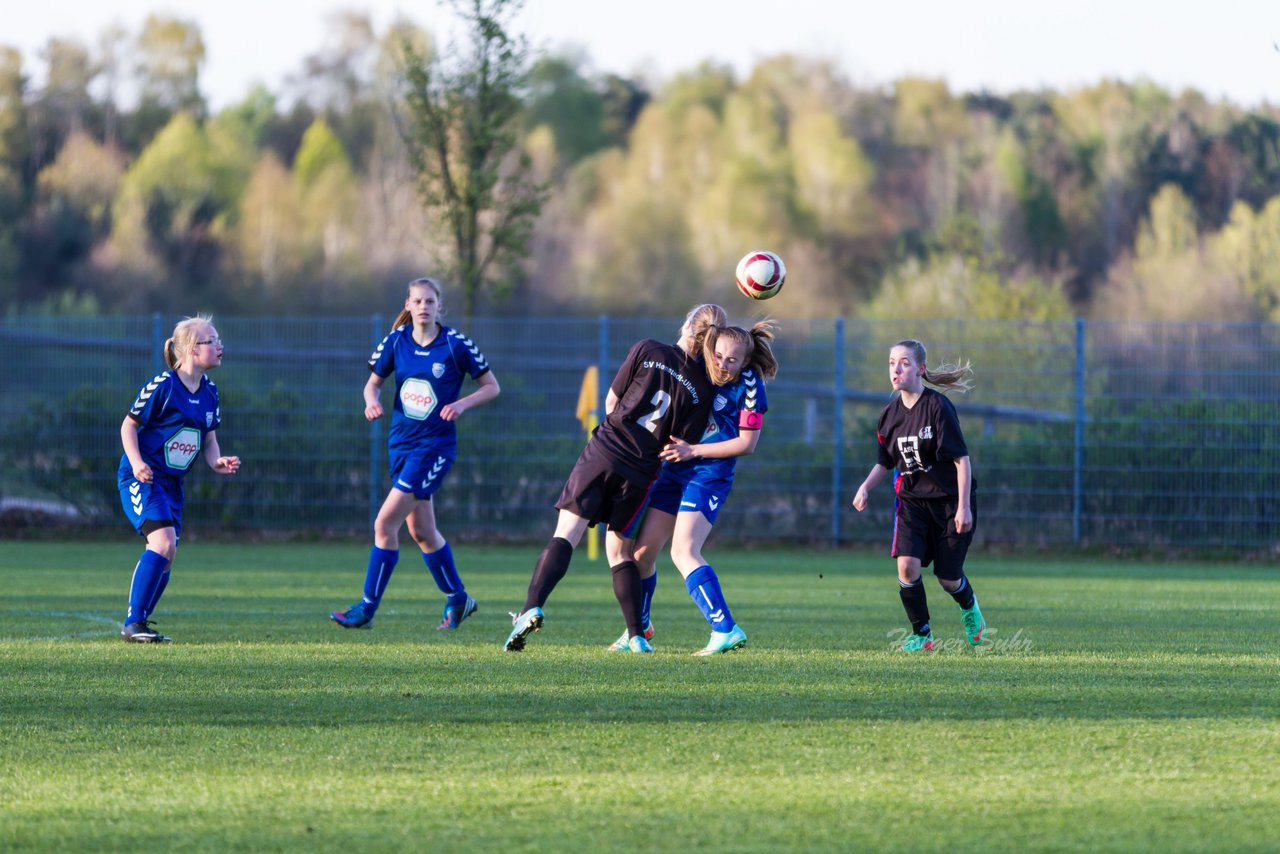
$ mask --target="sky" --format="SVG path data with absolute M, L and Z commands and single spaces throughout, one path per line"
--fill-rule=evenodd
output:
M 1001 95 L 1019 89 L 1073 90 L 1105 79 L 1150 80 L 1176 93 L 1192 87 L 1212 99 L 1228 99 L 1243 107 L 1280 103 L 1280 2 L 1265 0 L 1078 0 L 1068 3 L 1041 3 L 1025 0 L 878 0 L 642 0 L 528 0 L 510 30 L 523 33 L 536 49 L 580 51 L 591 70 L 659 82 L 708 60 L 729 65 L 745 76 L 760 59 L 788 52 L 833 61 L 854 85 L 877 88 L 909 74 L 945 79 L 954 93 L 985 90 Z M 51 37 L 73 37 L 92 47 L 108 24 L 119 23 L 136 34 L 149 13 L 166 13 L 198 22 L 208 54 L 200 79 L 201 89 L 214 111 L 243 99 L 255 82 L 277 93 L 302 67 L 303 58 L 327 44 L 326 17 L 339 10 L 367 11 L 379 36 L 400 16 L 446 38 L 457 17 L 435 0 L 25 0 L 7 0 L 0 21 L 0 44 L 19 48 L 27 74 L 37 86 L 44 72 L 40 52 Z

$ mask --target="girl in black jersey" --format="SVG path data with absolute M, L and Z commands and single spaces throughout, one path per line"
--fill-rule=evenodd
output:
M 976 520 L 975 492 L 969 455 L 954 406 L 945 396 L 924 384 L 965 392 L 971 387 L 971 366 L 944 365 L 931 372 L 927 367 L 926 349 L 918 340 L 904 340 L 892 346 L 889 363 L 890 380 L 897 395 L 884 409 L 878 422 L 879 459 L 857 491 L 852 503 L 859 512 L 867 508 L 869 492 L 895 468 L 896 513 L 891 555 L 897 559 L 901 600 L 913 629 L 901 646 L 906 652 L 935 649 L 921 569 L 931 564 L 940 584 L 960 606 L 967 641 L 976 646 L 983 642 L 986 624 L 964 570 L 964 560 L 973 537 Z
M 556 505 L 559 515 L 554 535 L 536 563 L 521 613 L 513 614 L 513 628 L 502 648 L 512 653 L 524 648 L 526 638 L 544 624 L 543 605 L 568 568 L 574 551 L 587 527 L 606 522 L 605 547 L 613 578 L 613 587 L 628 626 L 630 652 L 653 652 L 643 634 L 643 590 L 638 567 L 634 559 L 634 540 L 624 535 L 642 509 L 661 466 L 660 451 L 674 437 L 695 442 L 705 431 L 715 395 L 713 383 L 723 382 L 706 337 L 711 328 L 728 326 L 727 314 L 717 305 L 700 305 L 691 311 L 682 326 L 679 344 L 672 345 L 650 339 L 635 343 L 611 384 L 605 403 L 606 418 L 591 436 L 574 467 Z

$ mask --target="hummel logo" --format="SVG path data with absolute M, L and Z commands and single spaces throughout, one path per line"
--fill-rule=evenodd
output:
M 720 502 L 720 498 L 713 497 L 709 499 L 708 503 L 711 510 L 716 510 Z
M 681 507 L 688 507 L 694 509 L 698 508 L 696 504 L 692 502 L 682 501 L 680 504 Z
M 130 488 L 131 494 L 135 496 L 139 495 L 141 483 L 135 482 Z

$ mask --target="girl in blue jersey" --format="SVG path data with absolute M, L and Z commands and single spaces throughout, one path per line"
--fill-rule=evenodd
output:
M 592 432 L 555 505 L 559 512 L 554 535 L 536 562 L 521 612 L 512 614 L 513 628 L 502 649 L 516 653 L 525 647 L 526 639 L 544 625 L 543 605 L 568 570 L 574 551 L 588 527 L 606 524 L 605 547 L 615 593 L 629 631 L 624 634 L 625 649 L 635 653 L 654 652 L 643 635 L 642 579 L 634 554 L 634 527 L 661 467 L 661 451 L 674 436 L 702 436 L 710 417 L 715 385 L 728 380 L 713 364 L 709 335 L 728 324 L 722 307 L 705 303 L 690 311 L 681 327 L 679 341 L 674 345 L 647 338 L 633 345 L 612 381 L 605 402 L 605 420 Z
M 168 583 L 181 529 L 184 504 L 183 479 L 198 456 L 217 474 L 233 475 L 241 468 L 238 456 L 222 456 L 216 434 L 220 419 L 218 391 L 205 373 L 221 364 L 224 348 L 210 317 L 203 315 L 179 321 L 164 347 L 164 358 L 170 369 L 154 377 L 141 389 L 120 428 L 123 453 L 118 470 L 118 486 L 126 518 L 147 542 L 133 574 L 122 638 L 127 642 L 150 643 L 170 641 L 153 627 L 149 619 Z
M 399 529 L 406 522 L 439 589 L 447 596 L 438 630 L 457 629 L 462 621 L 477 611 L 477 602 L 468 595 L 458 573 L 451 548 L 437 528 L 432 498 L 454 464 L 457 442 L 456 421 L 467 411 L 497 397 L 501 389 L 482 352 L 467 336 L 440 323 L 443 304 L 440 286 L 428 277 L 410 282 L 404 308 L 369 360 L 370 377 L 364 388 L 365 418 L 372 422 L 385 414 L 379 398 L 384 379 L 395 374 L 395 400 L 387 445 L 393 485 L 377 516 L 362 599 L 345 610 L 331 613 L 330 618 L 344 628 L 369 628 L 399 557 Z M 467 375 L 477 382 L 478 388 L 466 397 L 458 397 Z
M 758 323 L 749 331 L 735 326 L 714 331 L 709 338 L 717 369 L 733 379 L 716 389 L 712 418 L 705 433 L 695 445 L 674 437 L 661 452 L 664 464 L 658 481 L 650 495 L 637 538 L 636 559 L 640 567 L 644 596 L 643 619 L 646 639 L 654 635 L 648 612 L 657 581 L 656 556 L 670 539 L 672 561 L 685 579 L 687 591 L 712 628 L 708 645 L 693 654 L 702 656 L 726 652 L 746 645 L 746 635 L 733 619 L 714 570 L 700 553 L 732 487 L 737 457 L 754 453 L 763 427 L 763 416 L 768 408 L 764 382 L 776 376 L 778 365 L 770 344 L 775 330 L 769 322 Z M 626 650 L 626 633 L 608 648 L 613 651 Z

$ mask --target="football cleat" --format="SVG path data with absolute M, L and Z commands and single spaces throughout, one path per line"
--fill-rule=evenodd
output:
M 707 646 L 693 653 L 696 656 L 707 656 L 726 652 L 744 647 L 748 641 L 744 631 L 735 624 L 729 632 L 712 632 Z
M 971 645 L 976 646 L 983 644 L 986 627 L 986 623 L 975 597 L 973 605 L 970 609 L 962 609 L 962 619 L 964 626 L 966 638 Z
M 121 632 L 121 638 L 127 642 L 140 643 L 159 643 L 170 642 L 170 638 L 158 632 L 147 619 L 137 622 L 131 623 L 124 626 Z
M 342 627 L 354 629 L 371 629 L 371 624 L 376 608 L 369 603 L 362 599 L 362 600 L 343 611 L 338 611 L 330 613 L 330 619 Z
M 537 631 L 542 627 L 544 620 L 544 614 L 541 608 L 534 607 L 520 614 L 511 613 L 513 624 L 513 629 L 503 645 L 503 651 L 510 652 L 521 651 L 524 647 L 527 636 Z
M 478 605 L 472 597 L 467 596 L 465 604 L 459 609 L 453 606 L 445 604 L 442 622 L 437 626 L 437 630 L 453 630 L 458 628 L 463 620 L 478 611 Z
M 629 651 L 633 653 L 651 653 L 655 652 L 654 647 L 642 636 L 637 636 L 629 639 L 628 644 Z
M 907 636 L 903 642 L 901 647 L 902 651 L 911 652 L 924 650 L 931 651 L 935 649 L 935 644 L 934 639 L 931 633 L 927 635 L 913 634 Z
M 629 635 L 626 629 L 621 636 L 614 642 L 607 647 L 607 650 L 613 652 L 624 652 L 629 651 Z M 651 623 L 645 627 L 643 635 L 646 640 L 651 640 L 654 635 L 654 630 Z

